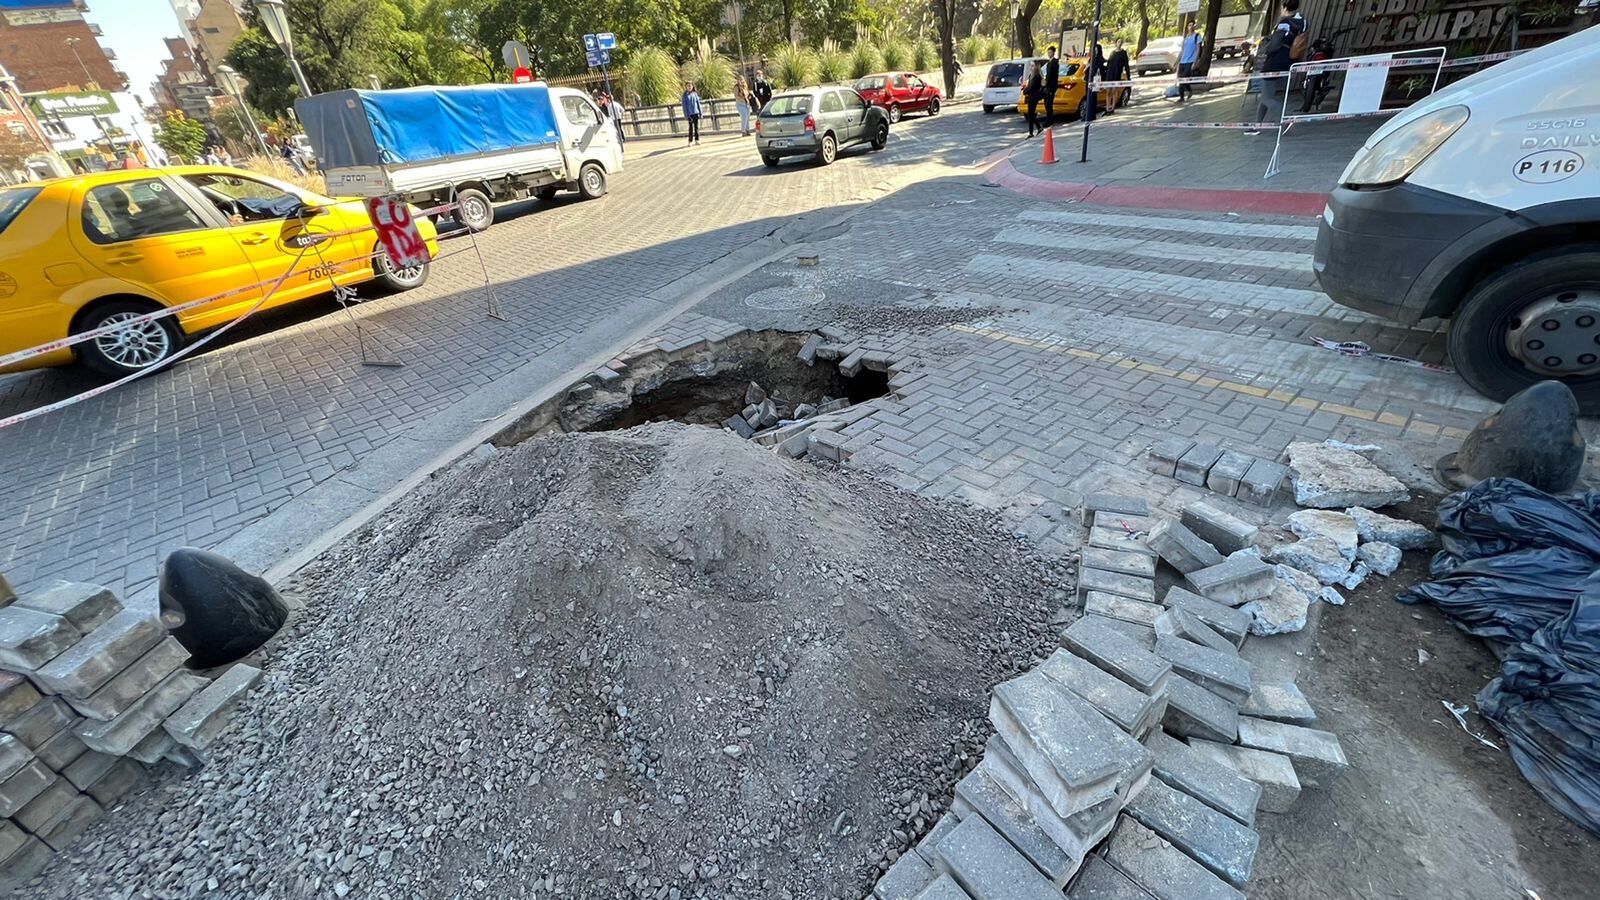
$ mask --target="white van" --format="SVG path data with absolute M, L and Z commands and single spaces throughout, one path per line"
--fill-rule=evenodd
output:
M 1376 131 L 1343 172 L 1320 220 L 1314 265 L 1321 287 L 1338 303 L 1410 324 L 1429 317 L 1451 317 L 1448 345 L 1451 362 L 1469 386 L 1498 401 L 1538 381 L 1556 377 L 1574 389 L 1584 415 L 1600 414 L 1600 74 L 1600 28 L 1589 28 L 1475 74 L 1419 102 Z

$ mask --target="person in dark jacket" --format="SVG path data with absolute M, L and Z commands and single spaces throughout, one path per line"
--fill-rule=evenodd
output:
M 1103 80 L 1112 82 L 1128 80 L 1131 69 L 1129 56 L 1125 48 L 1125 41 L 1119 38 L 1115 43 L 1115 49 L 1107 61 L 1103 74 Z M 1106 106 L 1105 113 L 1110 114 L 1115 111 L 1118 99 L 1127 88 L 1116 87 L 1105 90 Z
M 1046 123 L 1054 125 L 1054 115 L 1053 108 L 1055 96 L 1059 83 L 1060 65 L 1057 46 L 1051 45 L 1048 50 L 1048 59 L 1044 66 L 1042 81 L 1042 97 L 1045 107 Z
M 756 102 L 754 109 L 758 112 L 769 103 L 773 94 L 771 85 L 764 76 L 764 71 L 758 69 L 755 74 L 755 80 L 751 90 Z
M 1295 39 L 1307 30 L 1306 20 L 1299 12 L 1300 0 L 1282 0 L 1283 15 L 1273 30 L 1263 41 L 1261 71 L 1262 75 L 1256 122 L 1276 122 L 1282 113 L 1285 92 L 1288 86 L 1288 73 L 1293 62 L 1292 51 Z M 1258 129 L 1250 129 L 1245 134 L 1260 134 Z
M 1029 62 L 1024 82 L 1023 95 L 1026 102 L 1026 118 L 1029 128 L 1028 137 L 1032 137 L 1041 130 L 1037 116 L 1037 107 L 1044 90 L 1042 67 L 1037 61 Z

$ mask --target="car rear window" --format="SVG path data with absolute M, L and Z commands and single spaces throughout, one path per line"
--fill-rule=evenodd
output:
M 859 91 L 874 90 L 883 89 L 886 79 L 882 76 L 870 76 L 858 79 L 854 84 L 854 88 Z
M 17 188 L 0 191 L 0 234 L 4 232 L 9 226 L 42 190 L 41 188 L 34 187 L 30 188 Z
M 995 65 L 990 69 L 988 87 L 1004 87 L 1015 86 L 1019 83 L 1023 68 L 1022 63 L 1006 63 Z
M 812 95 L 781 95 L 775 97 L 761 109 L 761 116 L 772 116 L 799 115 L 810 113 L 812 109 Z

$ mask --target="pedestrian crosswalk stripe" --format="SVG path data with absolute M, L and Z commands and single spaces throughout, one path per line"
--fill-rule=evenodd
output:
M 1136 236 L 1122 236 L 1102 234 L 1068 234 L 1020 226 L 1014 226 L 1002 229 L 993 240 L 1000 243 L 1066 250 L 1093 250 L 1171 260 L 1207 262 L 1225 266 L 1238 265 L 1273 268 L 1310 273 L 1312 262 L 1311 254 L 1245 249 L 1151 240 Z
M 1056 211 L 1024 211 L 1018 218 L 1029 221 L 1063 224 L 1078 224 L 1166 231 L 1199 232 L 1213 234 L 1311 240 L 1316 239 L 1317 229 L 1313 226 L 1305 226 L 1223 221 L 1210 219 L 1180 218 L 1141 215 Z

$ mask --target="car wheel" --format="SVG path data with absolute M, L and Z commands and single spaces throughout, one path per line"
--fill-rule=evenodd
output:
M 889 123 L 894 124 L 899 122 L 902 114 L 899 106 L 896 104 L 890 106 L 887 111 Z
M 1077 111 L 1077 116 L 1080 121 L 1089 119 L 1090 106 L 1088 96 L 1080 102 Z
M 770 168 L 778 166 L 780 161 L 778 157 L 763 154 L 761 157 L 762 161 L 765 166 Z
M 470 188 L 461 190 L 457 194 L 458 209 L 454 211 L 457 223 L 475 232 L 482 232 L 492 225 L 494 217 L 493 205 L 488 196 L 480 190 Z
M 1582 416 L 1600 415 L 1600 273 L 1600 243 L 1571 246 L 1542 253 L 1506 267 L 1478 283 L 1455 314 L 1446 341 L 1452 364 L 1471 387 L 1493 400 L 1502 401 L 1540 380 L 1559 379 L 1575 392 Z
M 427 281 L 430 269 L 427 263 L 404 268 L 396 268 L 386 252 L 381 245 L 374 248 L 377 255 L 374 261 L 375 281 L 387 291 L 402 292 L 419 287 Z
M 579 178 L 579 194 L 583 199 L 588 200 L 598 199 L 606 193 L 606 176 L 604 170 L 599 164 L 590 162 L 581 167 Z
M 985 114 L 992 114 L 996 107 L 990 104 L 984 104 L 982 108 Z
M 166 316 L 94 338 L 76 345 L 79 362 L 99 374 L 119 378 L 140 370 L 157 366 L 169 360 L 184 344 L 184 335 L 173 316 Z M 161 308 L 154 302 L 113 301 L 94 308 L 75 323 L 72 333 L 76 334 L 127 321 Z
M 825 134 L 822 143 L 816 155 L 817 162 L 822 165 L 829 165 L 836 159 L 838 147 L 836 137 L 831 134 Z
M 941 102 L 938 97 L 934 97 L 930 101 L 928 112 L 930 117 L 939 115 L 941 106 Z
M 534 193 L 537 199 L 544 201 L 548 201 L 554 198 L 559 190 L 559 185 L 546 185 L 536 189 Z
M 880 122 L 871 142 L 871 146 L 874 151 L 881 150 L 887 145 L 889 133 L 889 127 L 887 122 Z

